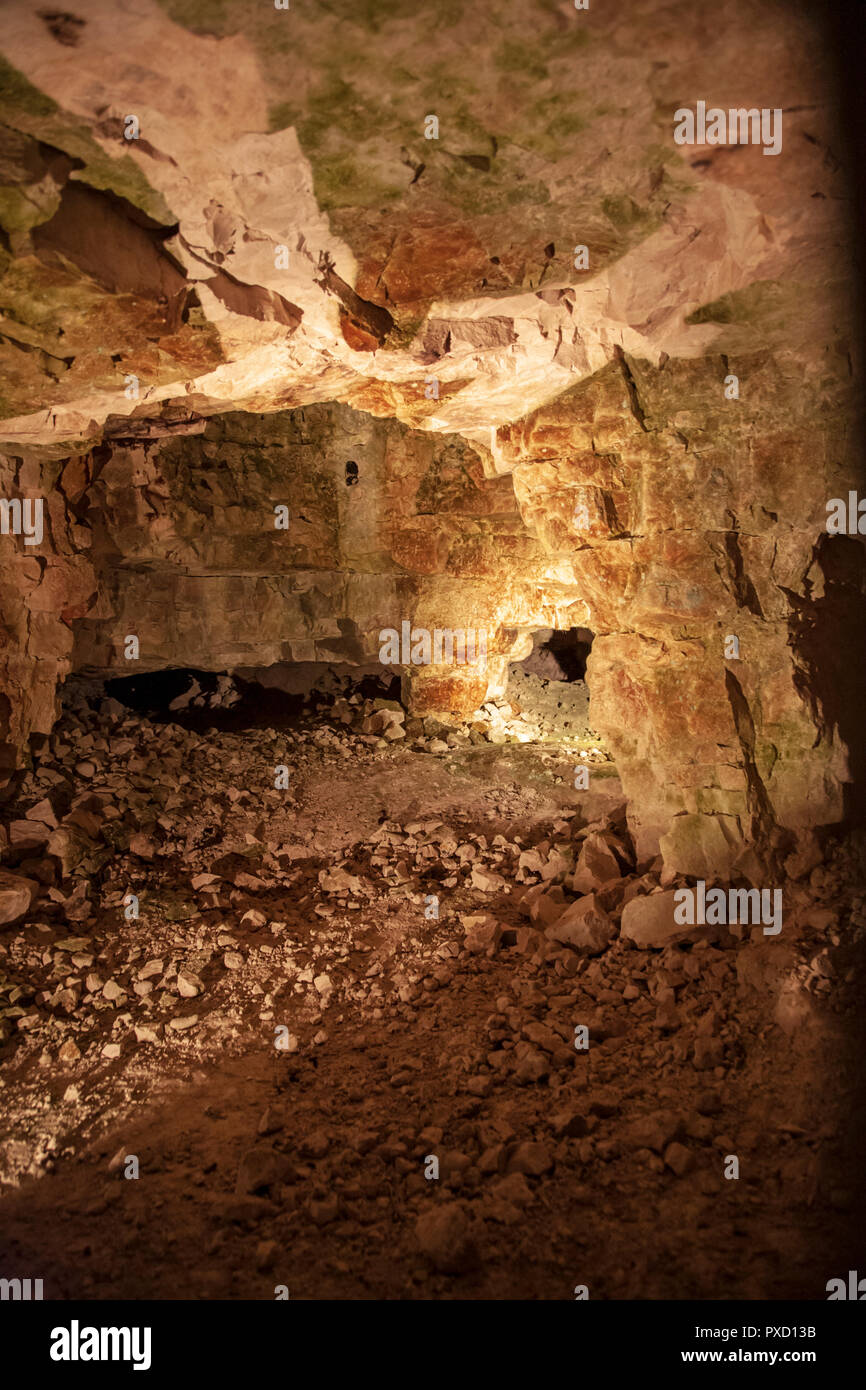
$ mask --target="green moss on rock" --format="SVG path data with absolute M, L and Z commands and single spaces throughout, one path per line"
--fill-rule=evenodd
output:
M 771 312 L 777 312 L 790 296 L 790 287 L 784 287 L 773 281 L 758 281 L 744 289 L 731 292 L 699 308 L 686 318 L 688 324 L 716 323 L 751 323 Z
M 0 56 L 0 101 L 3 107 L 3 119 L 7 126 L 62 151 L 81 164 L 69 176 L 102 191 L 109 191 L 122 198 L 162 225 L 171 226 L 177 219 L 160 193 L 151 186 L 134 160 L 126 152 L 115 158 L 107 153 L 95 139 L 83 121 L 60 108 L 57 103 L 30 83 L 27 78 Z

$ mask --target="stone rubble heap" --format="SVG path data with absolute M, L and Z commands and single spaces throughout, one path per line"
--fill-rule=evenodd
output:
M 810 997 L 825 996 L 845 977 L 852 945 L 866 934 L 864 898 L 846 899 L 843 863 L 828 867 L 813 835 L 802 842 L 798 879 L 785 888 L 785 937 L 768 943 L 759 927 L 683 928 L 671 925 L 670 897 L 680 882 L 660 883 L 661 861 L 637 863 L 621 804 L 591 821 L 570 805 L 552 819 L 507 821 L 513 803 L 499 793 L 483 816 L 461 808 L 400 822 L 384 817 L 370 834 L 347 833 L 330 840 L 319 792 L 349 764 L 361 788 L 401 764 L 411 778 L 403 714 L 393 701 L 349 699 L 334 706 L 338 729 L 315 722 L 289 729 L 200 734 L 175 723 L 153 725 L 112 700 L 71 705 L 18 790 L 0 874 L 0 1013 L 0 1045 L 12 1075 L 21 1077 L 20 1128 L 31 1137 L 6 1143 L 0 1181 L 54 1162 L 65 1134 L 89 1119 L 81 1079 L 95 1075 L 111 1090 L 106 1064 L 116 1064 L 114 1105 L 153 1064 L 153 1055 L 202 1060 L 249 1048 L 251 1038 L 284 1026 L 287 1053 L 321 1048 L 354 1010 L 370 1021 L 418 1019 L 430 996 L 484 965 L 500 961 L 513 976 L 474 1050 L 450 1058 L 455 1085 L 482 1098 L 504 1083 L 557 1085 L 575 1067 L 574 1027 L 582 1022 L 606 1056 L 627 1045 L 631 1064 L 688 1063 L 721 1079 L 743 1053 L 742 1029 L 728 995 L 731 985 L 779 986 L 778 1021 L 793 1028 L 808 1017 Z M 46 1116 L 39 1071 L 60 1065 L 70 1076 L 60 1104 Z M 453 730 L 443 739 L 417 736 L 417 746 L 447 762 L 461 746 Z M 664 1157 L 683 1137 L 675 1124 L 665 1144 L 647 1146 Z M 275 789 L 272 772 L 280 763 L 290 770 L 288 790 Z M 303 826 L 304 805 L 313 800 L 312 826 Z M 677 1148 L 669 1167 L 688 1166 Z
M 494 698 L 487 701 L 465 721 L 454 717 L 446 723 L 442 717 L 407 718 L 400 702 L 366 698 L 352 690 L 351 677 L 344 677 L 346 692 L 334 701 L 330 717 L 367 735 L 381 735 L 390 742 L 409 738 L 413 747 L 439 753 L 466 745 L 555 742 L 565 745 L 573 745 L 579 756 L 589 761 L 610 761 L 610 756 L 586 722 L 586 688 L 584 682 L 547 681 L 534 675 L 512 678 L 511 684 L 520 688 L 520 698 Z

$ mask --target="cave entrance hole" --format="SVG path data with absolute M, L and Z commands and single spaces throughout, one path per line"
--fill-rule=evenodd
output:
M 594 636 L 588 628 L 577 627 L 563 630 L 543 629 L 532 633 L 532 649 L 525 658 L 509 665 L 506 699 L 519 708 L 523 715 L 538 726 L 545 740 L 575 742 L 581 745 L 598 745 L 599 737 L 590 724 L 590 694 L 586 679 L 586 667 Z
M 533 650 L 521 663 L 515 663 L 522 671 L 550 681 L 561 682 L 585 682 L 587 660 L 592 646 L 594 635 L 590 629 L 580 627 L 562 630 L 546 629 L 533 633 Z
M 156 723 L 176 723 L 200 733 L 210 729 L 229 732 L 258 728 L 286 729 L 296 727 L 306 715 L 327 715 L 331 703 L 342 694 L 347 681 L 361 698 L 399 698 L 400 678 L 327 663 L 299 663 L 263 669 L 249 680 L 235 673 L 217 673 L 191 668 L 172 668 L 90 683 L 89 698 L 105 696 Z

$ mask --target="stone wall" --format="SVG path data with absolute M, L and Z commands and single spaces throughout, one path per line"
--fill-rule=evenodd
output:
M 513 471 L 515 491 L 528 526 L 569 571 L 588 609 L 587 623 L 596 634 L 588 668 L 595 722 L 610 742 L 633 807 L 632 819 L 641 843 L 651 847 L 675 818 L 664 847 L 672 862 L 706 864 L 692 842 L 708 836 L 715 865 L 726 843 L 734 858 L 744 838 L 770 840 L 775 824 L 800 827 L 835 822 L 843 813 L 844 788 L 853 775 L 838 717 L 826 716 L 826 671 L 839 664 L 829 640 L 817 660 L 807 654 L 809 635 L 819 623 L 828 542 L 826 500 L 855 486 L 859 465 L 849 378 L 840 362 L 815 391 L 803 393 L 801 373 L 809 367 L 764 354 L 711 357 L 697 364 L 624 360 L 498 435 L 498 455 Z M 848 637 L 835 636 L 843 646 L 857 642 L 853 608 L 862 589 L 862 558 L 849 577 Z M 738 377 L 740 398 L 726 400 L 724 382 L 732 373 Z M 737 638 L 738 658 L 725 659 L 726 641 Z
M 504 682 L 506 660 L 521 657 L 533 630 L 587 626 L 596 635 L 587 670 L 594 720 L 615 753 L 640 854 L 653 854 L 660 841 L 668 864 L 697 873 L 732 865 L 748 842 L 770 848 L 779 829 L 837 822 L 852 774 L 846 743 L 828 700 L 827 659 L 808 638 L 819 622 L 828 544 L 824 499 L 844 487 L 840 472 L 854 467 L 846 432 L 847 386 L 804 399 L 795 378 L 770 365 L 732 358 L 656 366 L 624 359 L 496 435 L 495 456 L 454 436 L 433 436 L 331 404 L 265 416 L 222 415 L 196 433 L 103 447 L 76 459 L 7 464 L 9 482 L 48 498 L 46 536 L 39 549 L 5 537 L 19 580 L 5 585 L 7 772 L 30 731 L 47 732 L 53 716 L 55 682 L 71 669 L 106 676 L 177 665 L 226 670 L 297 661 L 377 661 L 381 630 L 402 624 L 489 631 L 489 669 L 415 668 L 407 673 L 406 698 L 415 711 L 469 713 Z M 726 401 L 723 380 L 737 367 L 743 397 Z M 134 668 L 123 652 L 127 634 L 137 635 L 141 653 Z M 274 508 L 289 507 L 289 529 L 276 529 Z M 346 486 L 348 461 L 357 463 L 358 482 Z M 732 636 L 740 655 L 725 657 Z

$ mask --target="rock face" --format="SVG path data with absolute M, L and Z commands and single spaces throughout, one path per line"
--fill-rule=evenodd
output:
M 15 922 L 27 912 L 31 905 L 37 885 L 30 880 L 0 868 L 0 926 Z
M 70 671 L 128 675 L 127 637 L 139 639 L 138 670 L 181 665 L 219 671 L 301 661 L 379 661 L 381 631 L 410 625 L 487 633 L 484 664 L 396 665 L 415 713 L 469 712 L 505 688 L 507 662 L 527 656 L 536 630 L 585 627 L 596 635 L 587 669 L 593 721 L 614 751 L 639 856 L 662 852 L 669 872 L 726 872 L 748 841 L 772 846 L 777 830 L 838 822 L 863 749 L 844 700 L 865 570 L 860 539 L 826 534 L 827 502 L 857 486 L 847 255 L 839 210 L 846 195 L 819 36 L 803 16 L 758 15 L 735 2 L 711 43 L 695 7 L 525 7 L 365 8 L 336 43 L 329 8 L 278 11 L 230 0 L 218 7 L 92 0 L 82 21 L 59 26 L 23 0 L 4 6 L 0 287 L 0 497 L 43 499 L 42 536 L 2 535 L 0 774 L 7 779 L 56 717 L 57 687 Z M 718 91 L 734 105 L 768 104 L 785 110 L 782 152 L 768 158 L 758 146 L 688 148 L 673 143 L 674 110 Z M 669 63 L 652 62 L 659 29 L 671 31 Z
M 674 914 L 677 903 L 676 892 L 659 892 L 634 898 L 625 907 L 622 914 L 621 931 L 623 938 L 632 942 L 640 949 L 660 949 L 695 935 L 695 928 L 678 924 Z
M 546 935 L 550 940 L 570 946 L 581 953 L 600 954 L 615 936 L 615 928 L 607 914 L 596 902 L 594 894 L 577 899 L 547 930 Z

